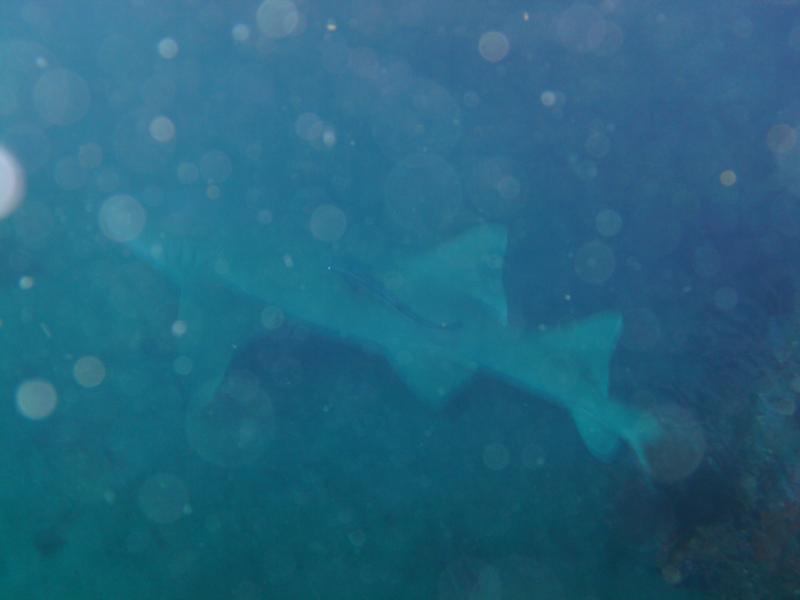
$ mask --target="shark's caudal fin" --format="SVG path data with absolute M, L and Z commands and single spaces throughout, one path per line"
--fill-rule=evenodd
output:
M 621 332 L 622 322 L 621 316 L 615 313 L 603 313 L 588 318 L 565 327 L 523 338 L 511 352 L 505 353 L 498 368 L 508 377 L 534 392 L 546 395 L 569 411 L 585 444 L 594 456 L 604 461 L 611 460 L 623 439 L 627 441 L 641 460 L 641 449 L 646 442 L 645 437 L 655 434 L 647 417 L 609 397 L 609 364 Z

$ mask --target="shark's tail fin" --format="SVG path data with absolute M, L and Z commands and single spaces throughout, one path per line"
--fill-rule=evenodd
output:
M 503 373 L 535 393 L 544 394 L 569 411 L 586 446 L 596 458 L 607 461 L 614 457 L 622 441 L 626 441 L 633 449 L 643 466 L 647 467 L 643 450 L 650 437 L 658 434 L 648 416 L 609 398 L 609 366 L 621 332 L 623 318 L 617 313 L 600 313 L 566 327 L 551 330 L 522 339 L 513 354 L 504 358 Z

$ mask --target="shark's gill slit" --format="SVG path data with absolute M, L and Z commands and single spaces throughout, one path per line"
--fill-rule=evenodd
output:
M 421 326 L 439 330 L 455 330 L 460 328 L 462 324 L 458 321 L 437 321 L 426 318 L 415 311 L 407 304 L 401 300 L 373 277 L 366 273 L 351 267 L 333 263 L 328 266 L 328 271 L 340 277 L 352 288 L 356 291 L 368 294 L 401 314 Z

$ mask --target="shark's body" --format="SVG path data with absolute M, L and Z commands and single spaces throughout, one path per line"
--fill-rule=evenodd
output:
M 608 397 L 609 363 L 620 334 L 621 316 L 611 313 L 599 314 L 566 327 L 534 332 L 522 332 L 508 327 L 502 265 L 506 246 L 505 229 L 492 225 L 480 225 L 418 257 L 388 259 L 384 253 L 358 257 L 359 270 L 342 267 L 342 258 L 329 244 L 314 239 L 307 230 L 278 226 L 244 225 L 192 238 L 168 236 L 156 230 L 130 245 L 134 252 L 166 272 L 181 287 L 181 319 L 186 324 L 185 349 L 203 375 L 206 384 L 196 392 L 211 396 L 223 378 L 234 348 L 253 333 L 253 324 L 219 312 L 207 296 L 222 288 L 281 309 L 289 317 L 310 324 L 321 331 L 382 352 L 417 396 L 439 407 L 480 367 L 558 404 L 570 412 L 589 450 L 604 461 L 614 456 L 621 440 L 627 441 L 644 464 L 644 447 L 659 433 L 656 421 Z

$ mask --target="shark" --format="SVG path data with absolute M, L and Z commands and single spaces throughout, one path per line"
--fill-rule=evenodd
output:
M 501 224 L 477 224 L 432 247 L 409 255 L 367 244 L 356 251 L 344 244 L 316 239 L 304 224 L 275 221 L 268 224 L 228 216 L 199 232 L 177 232 L 151 222 L 140 237 L 125 243 L 131 253 L 166 274 L 179 289 L 180 352 L 192 360 L 198 382 L 193 392 L 210 402 L 222 382 L 235 350 L 258 330 L 258 321 L 244 312 L 220 309 L 232 297 L 240 297 L 277 311 L 322 333 L 382 354 L 417 398 L 439 410 L 481 369 L 568 410 L 588 451 L 599 460 L 609 462 L 626 443 L 646 470 L 649 449 L 663 433 L 657 419 L 646 411 L 626 404 L 609 395 L 609 369 L 622 330 L 622 316 L 615 312 L 598 313 L 571 323 L 525 331 L 509 325 L 504 279 L 507 232 Z

